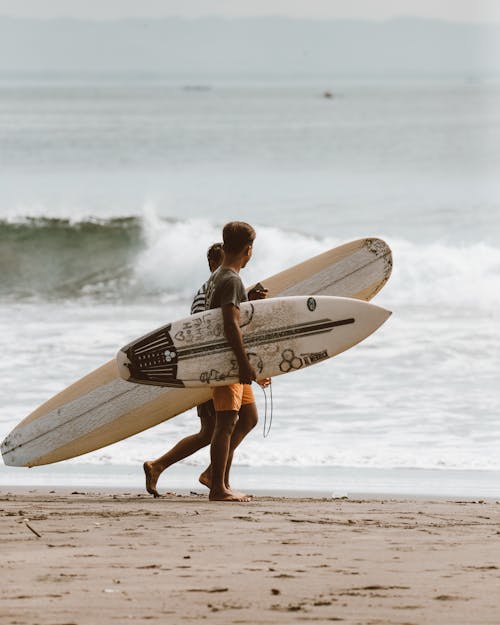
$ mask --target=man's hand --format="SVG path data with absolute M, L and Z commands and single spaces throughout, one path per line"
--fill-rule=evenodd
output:
M 253 287 L 248 293 L 248 299 L 251 301 L 268 298 L 267 297 L 268 293 L 268 289 L 266 289 L 259 283 Z
M 271 378 L 263 378 L 265 379 L 261 379 L 257 380 L 257 383 L 263 388 L 267 388 L 271 383 Z
M 250 384 L 257 379 L 257 373 L 248 360 L 245 362 L 240 363 L 239 368 L 239 375 L 240 383 L 245 384 Z

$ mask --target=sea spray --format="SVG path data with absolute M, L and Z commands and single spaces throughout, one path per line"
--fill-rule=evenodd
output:
M 193 295 L 208 277 L 209 271 L 205 253 L 211 244 L 221 239 L 220 229 L 203 219 L 174 220 L 159 217 L 153 205 L 148 203 L 144 206 L 141 224 L 144 247 L 138 254 L 134 262 L 134 275 L 137 283 L 143 292 L 151 294 L 175 294 L 186 297 Z

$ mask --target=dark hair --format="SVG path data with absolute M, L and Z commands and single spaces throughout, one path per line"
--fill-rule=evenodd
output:
M 208 249 L 207 254 L 207 258 L 209 262 L 218 262 L 222 261 L 223 253 L 223 244 L 218 242 L 211 245 Z
M 225 252 L 232 254 L 237 254 L 243 251 L 246 246 L 252 245 L 256 235 L 255 230 L 248 223 L 244 222 L 234 221 L 226 224 L 223 229 L 223 239 L 224 243 L 223 248 Z

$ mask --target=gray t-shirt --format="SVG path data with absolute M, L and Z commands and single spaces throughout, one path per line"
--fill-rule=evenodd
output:
M 207 283 L 206 294 L 206 309 L 220 308 L 230 303 L 239 309 L 240 303 L 248 300 L 246 292 L 239 274 L 230 268 L 219 267 L 210 277 Z

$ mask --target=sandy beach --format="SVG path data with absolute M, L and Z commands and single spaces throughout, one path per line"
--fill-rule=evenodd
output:
M 156 500 L 141 493 L 29 490 L 2 489 L 0 496 L 0 535 L 3 565 L 0 622 L 15 625 L 71 625 L 119 622 L 146 623 L 151 621 L 266 624 L 298 622 L 401 625 L 494 624 L 500 623 L 500 502 L 409 499 L 313 499 L 258 497 L 246 504 L 209 503 L 204 494 L 168 495 Z

